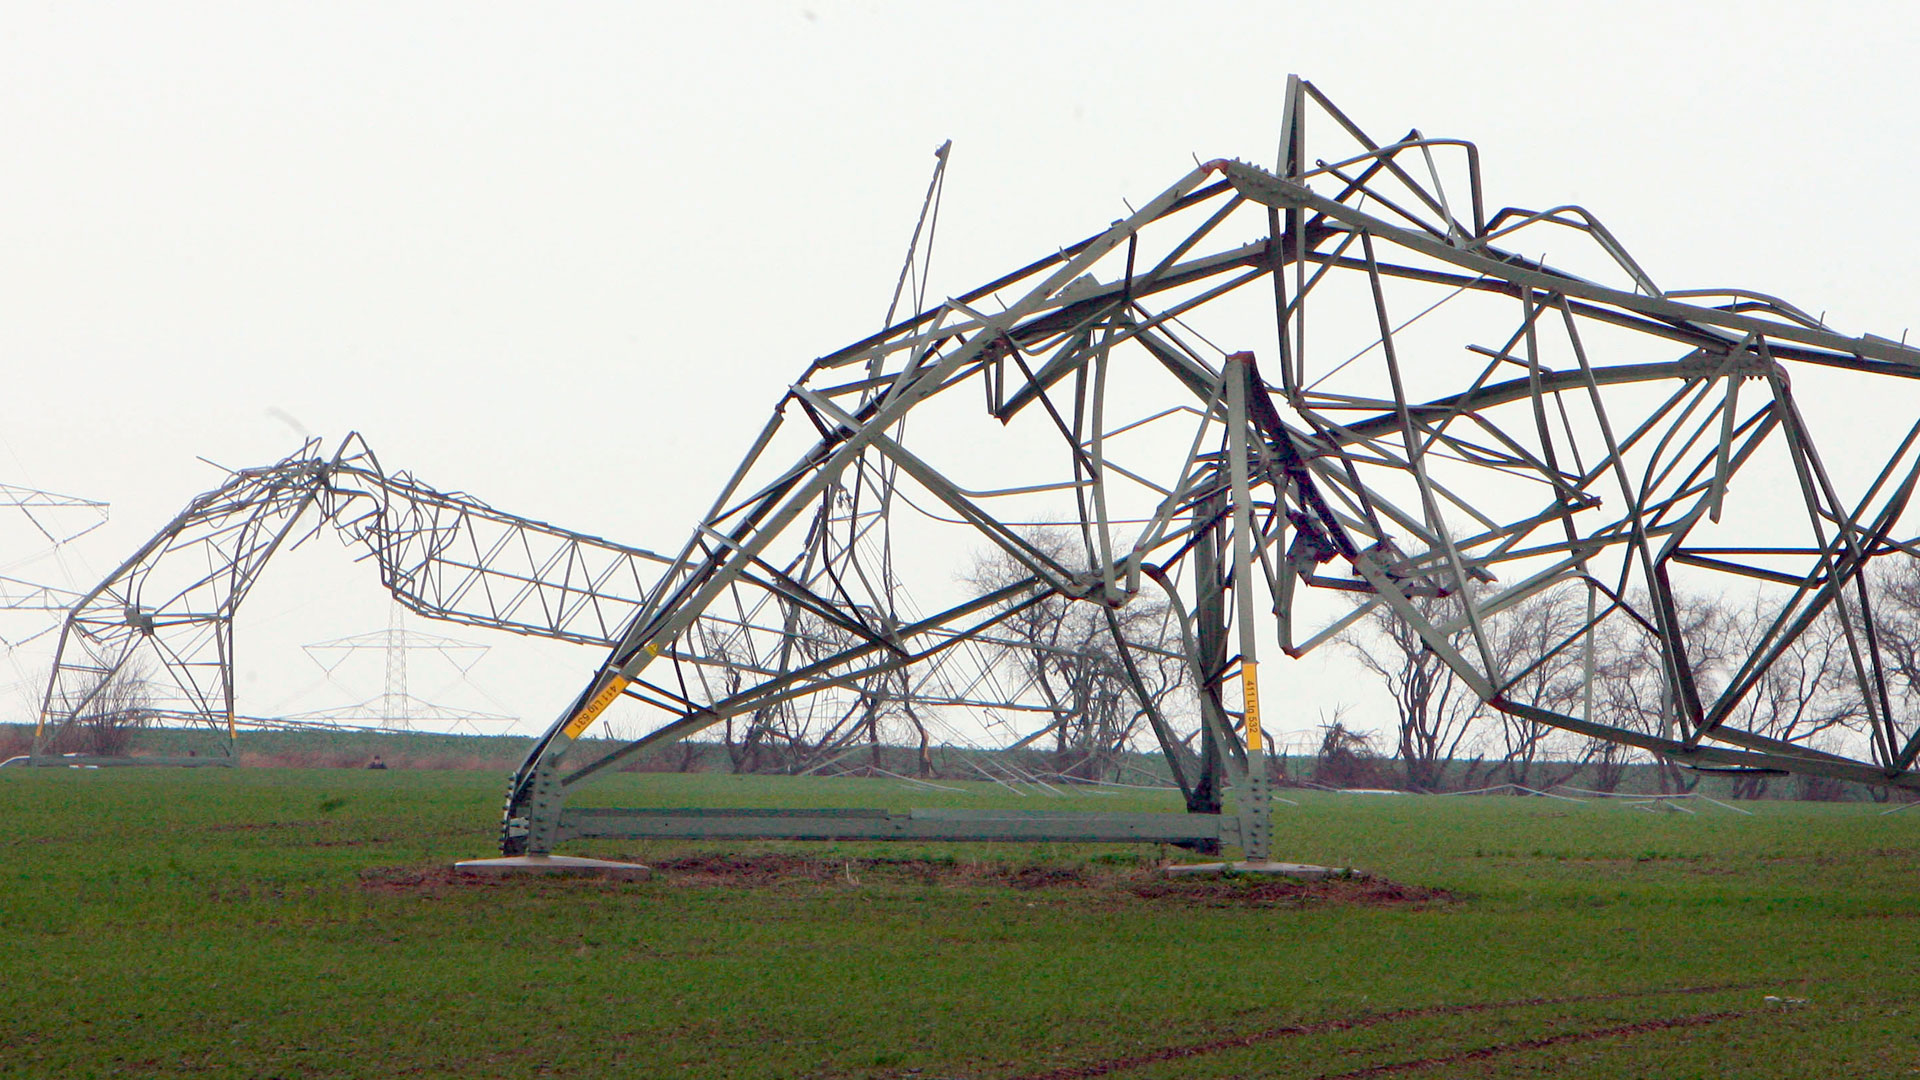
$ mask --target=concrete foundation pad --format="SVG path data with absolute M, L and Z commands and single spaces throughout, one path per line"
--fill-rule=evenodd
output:
M 527 875 L 587 876 L 626 881 L 643 881 L 651 878 L 652 870 L 645 865 L 562 855 L 525 855 L 461 861 L 453 865 L 459 873 L 494 876 Z
M 1163 873 L 1169 877 L 1214 876 L 1229 874 L 1247 874 L 1281 876 L 1307 880 L 1319 880 L 1339 876 L 1354 876 L 1352 869 L 1298 863 L 1265 861 L 1237 861 L 1193 864 L 1174 864 L 1163 867 Z

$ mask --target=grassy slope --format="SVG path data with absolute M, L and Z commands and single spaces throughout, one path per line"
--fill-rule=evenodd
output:
M 1898 1076 L 1918 1067 L 1920 809 L 1882 817 L 1871 806 L 1767 803 L 1752 818 L 1704 808 L 1697 816 L 1535 800 L 1308 796 L 1278 816 L 1279 849 L 1291 858 L 1351 863 L 1401 881 L 1456 890 L 1458 901 L 1420 906 L 1199 906 L 1081 887 L 1019 890 L 978 878 L 923 876 L 849 863 L 841 877 L 753 887 L 536 881 L 495 888 L 368 888 L 361 873 L 373 867 L 427 867 L 487 852 L 501 779 L 465 772 L 10 770 L 0 774 L 0 918 L 9 933 L 0 969 L 0 1075 L 263 1076 L 1023 1076 L 1063 1067 L 1122 1077 L 1387 1075 L 1376 1068 L 1442 1058 L 1408 1076 Z M 1041 805 L 1038 796 L 917 794 L 895 783 L 714 776 L 623 776 L 595 789 L 593 802 L 675 805 L 728 802 Z M 977 846 L 957 849 L 830 848 L 835 856 L 926 854 L 958 862 L 1112 863 L 1104 849 Z M 604 844 L 596 851 L 661 861 L 686 847 Z M 1157 801 L 1123 794 L 1077 802 L 1119 808 Z M 1810 998 L 1804 1007 L 1766 1007 L 1766 993 Z

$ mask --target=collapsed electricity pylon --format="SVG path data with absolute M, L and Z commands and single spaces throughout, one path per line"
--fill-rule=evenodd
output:
M 366 547 L 388 589 L 406 607 L 426 617 L 604 647 L 630 617 L 667 560 L 648 552 L 495 509 L 465 494 L 437 491 L 405 473 L 386 473 L 358 435 L 350 435 L 330 458 L 311 439 L 300 452 L 270 466 L 236 471 L 216 490 L 202 494 L 68 611 L 36 734 L 36 757 L 59 753 L 101 709 L 138 708 L 130 722 L 203 726 L 225 736 L 227 750 L 238 726 L 299 727 L 298 721 L 237 714 L 233 678 L 233 617 L 270 557 L 290 541 L 296 545 L 330 524 Z M 121 701 L 130 682 L 140 684 L 137 706 Z M 344 726 L 318 717 L 307 726 Z
M 1823 460 L 1794 381 L 1864 398 L 1912 386 L 1920 353 L 1883 337 L 1844 337 L 1785 301 L 1743 290 L 1660 288 L 1597 218 L 1577 206 L 1487 212 L 1477 148 L 1456 138 L 1371 139 L 1311 84 L 1290 79 L 1275 169 L 1233 160 L 1208 161 L 1110 227 L 808 364 L 593 678 L 544 734 L 510 785 L 501 838 L 505 853 L 543 853 L 572 838 L 706 837 L 1152 840 L 1268 851 L 1257 643 L 1298 657 L 1385 604 L 1493 710 L 1700 766 L 1787 771 L 1916 789 L 1920 726 L 1896 701 L 1864 576 L 1872 558 L 1920 548 L 1897 531 L 1920 469 L 1920 425 L 1877 433 L 1848 429 L 1845 460 Z M 872 694 L 889 678 L 905 685 L 1053 597 L 1103 612 L 1130 673 L 1142 665 L 1116 620 L 1155 596 L 1179 617 L 1179 654 L 1200 715 L 1185 732 L 1135 683 L 1191 814 L 1067 815 L 948 812 L 571 809 L 569 791 L 637 750 L 800 701 Z M 1853 738 L 1818 748 L 1734 719 L 1785 650 L 1817 624 L 1835 625 L 1866 714 Z M 1699 677 L 1702 644 L 1684 633 L 1686 599 L 1733 583 L 1762 590 L 1769 616 L 1717 686 Z M 1639 649 L 1661 686 L 1653 723 L 1612 711 L 1592 695 L 1594 644 L 1604 634 Z M 1529 598 L 1564 587 L 1585 592 L 1587 618 L 1520 664 L 1493 644 L 1504 619 Z M 570 763 L 567 751 L 609 705 L 628 698 L 655 711 L 650 732 L 592 761 Z M 1588 690 L 1579 709 L 1543 709 L 1517 691 L 1545 658 L 1582 656 Z M 1010 582 L 955 596 L 951 557 L 986 544 L 1020 567 Z M 916 595 L 942 598 L 927 615 L 898 612 L 893 565 L 920 551 Z M 1080 550 L 1064 560 L 1032 542 L 1023 522 L 1067 522 Z M 719 688 L 689 680 L 694 642 L 734 674 Z M 1222 813 L 1221 787 L 1236 787 L 1234 813 Z

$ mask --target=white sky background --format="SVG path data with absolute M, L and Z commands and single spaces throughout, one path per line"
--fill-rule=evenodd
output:
M 878 329 L 940 141 L 954 139 L 932 287 L 950 295 L 1099 229 L 1209 157 L 1273 162 L 1286 74 L 1301 72 L 1378 138 L 1420 129 L 1479 143 L 1491 208 L 1585 204 L 1667 288 L 1739 285 L 1784 296 L 1845 332 L 1898 336 L 1920 318 L 1913 278 L 1920 223 L 1908 206 L 1920 172 L 1915 113 L 1920 8 L 1899 4 L 1374 4 L 834 4 L 798 4 L 94 6 L 6 3 L 0 13 L 0 352 L 5 364 L 0 480 L 111 501 L 112 524 L 18 574 L 86 588 L 219 476 L 195 455 L 236 467 L 273 462 L 299 445 L 277 408 L 332 445 L 359 429 L 385 464 L 506 509 L 655 549 L 676 549 L 785 387 L 811 358 Z M 283 712 L 345 704 L 379 691 L 379 658 L 329 684 L 299 645 L 385 627 L 386 605 L 373 571 L 326 538 L 272 565 L 241 618 L 238 669 L 244 711 Z M 415 693 L 544 725 L 580 689 L 599 652 L 455 628 L 498 647 L 467 683 L 420 660 Z M 1268 723 L 1304 729 L 1341 701 L 1365 724 L 1390 716 L 1384 696 L 1319 660 L 1273 666 Z M 42 642 L 17 651 L 0 681 L 36 677 L 50 657 Z M 1860 402 L 1863 424 L 1911 424 L 1910 409 Z M 26 719 L 27 694 L 0 695 L 0 718 Z

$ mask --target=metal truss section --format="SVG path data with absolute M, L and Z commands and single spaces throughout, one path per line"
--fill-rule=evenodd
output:
M 66 611 L 83 595 L 75 591 L 55 586 L 41 585 L 11 577 L 0 575 L 0 610 Z
M 0 484 L 0 509 L 16 509 L 49 546 L 58 547 L 81 537 L 105 524 L 108 519 L 109 505 L 104 502 L 8 484 Z
M 404 473 L 387 475 L 358 435 L 351 435 L 328 457 L 316 439 L 276 464 L 233 472 L 218 489 L 202 494 L 68 611 L 37 728 L 35 754 L 58 753 L 73 740 L 76 727 L 101 712 L 133 707 L 115 700 L 130 683 L 140 685 L 139 714 L 152 722 L 200 724 L 231 739 L 239 727 L 283 723 L 236 712 L 233 679 L 233 617 L 273 553 L 330 524 L 365 546 L 397 600 L 423 616 L 530 635 L 608 646 L 614 639 L 604 628 L 630 618 L 663 559 L 651 553 L 494 509 L 469 496 L 435 490 Z M 337 727 L 342 717 L 317 715 L 284 723 Z
M 606 645 L 636 614 L 641 600 L 670 562 L 658 554 L 495 509 L 465 493 L 437 491 L 404 472 L 388 474 L 356 437 L 343 450 L 329 477 L 331 516 L 341 529 L 370 548 L 379 562 L 383 582 L 409 609 L 431 618 L 585 644 Z
M 567 795 L 609 765 L 647 746 L 829 700 L 825 715 L 907 700 L 933 680 L 970 684 L 964 658 L 1046 603 L 1078 604 L 1104 622 L 1134 700 L 1196 815 L 1220 813 L 1222 785 L 1237 786 L 1235 841 L 1260 858 L 1266 850 L 1257 642 L 1299 657 L 1385 605 L 1492 710 L 1703 767 L 1776 770 L 1919 788 L 1920 730 L 1887 661 L 1866 575 L 1875 558 L 1920 553 L 1900 525 L 1920 472 L 1920 425 L 1876 434 L 1812 408 L 1813 394 L 1912 394 L 1920 353 L 1885 338 L 1844 336 L 1786 301 L 1744 289 L 1662 289 L 1596 216 L 1577 206 L 1489 209 L 1476 147 L 1456 138 L 1373 139 L 1308 82 L 1291 79 L 1276 167 L 1222 159 L 1201 165 L 1109 227 L 809 363 L 591 680 L 540 739 L 508 790 L 503 849 L 545 851 L 570 836 L 666 836 L 647 816 L 567 810 Z M 1781 731 L 1755 702 L 1756 688 L 1812 633 L 1837 643 L 1861 715 L 1815 740 Z M 1173 652 L 1193 708 L 1178 716 L 1145 683 L 1150 659 L 1121 621 L 1151 604 L 1178 624 Z M 1755 591 L 1766 614 L 1752 640 L 1703 642 L 1688 635 L 1690 602 L 1734 589 Z M 1525 604 L 1563 589 L 1577 592 L 1586 617 L 1522 659 L 1498 643 Z M 569 762 L 569 746 L 623 697 L 654 711 L 649 733 L 594 761 Z M 1593 661 L 1600 642 L 1643 657 L 1649 689 L 1635 708 L 1595 698 Z M 1547 664 L 1579 672 L 1588 690 L 1576 709 L 1544 708 L 1529 688 Z M 984 550 L 1012 570 L 986 589 L 954 586 L 955 553 Z M 773 813 L 707 819 L 708 835 L 800 835 Z M 1070 549 L 1037 542 L 1031 524 L 1063 523 Z M 1005 836 L 985 817 L 947 838 Z M 1822 457 L 1820 440 L 1845 440 L 1845 457 Z M 723 666 L 725 679 L 700 681 L 701 664 Z

